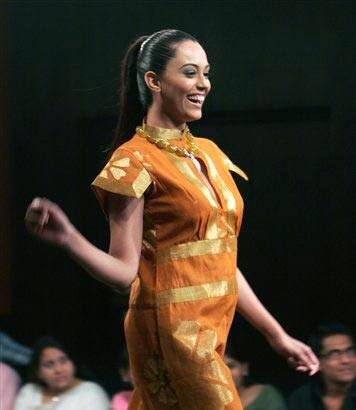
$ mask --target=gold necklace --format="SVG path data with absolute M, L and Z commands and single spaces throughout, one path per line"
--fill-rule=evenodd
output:
M 184 135 L 187 140 L 188 148 L 182 148 L 171 144 L 165 139 L 157 137 L 153 137 L 142 128 L 137 126 L 136 131 L 137 132 L 144 137 L 151 143 L 155 145 L 160 149 L 163 149 L 171 153 L 181 157 L 186 157 L 190 158 L 193 162 L 198 171 L 201 172 L 201 166 L 199 162 L 196 158 L 194 154 L 199 150 L 188 127 L 183 131 Z

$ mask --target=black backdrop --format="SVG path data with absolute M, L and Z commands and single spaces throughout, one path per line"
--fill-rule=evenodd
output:
M 62 206 L 79 229 L 98 246 L 106 248 L 108 236 L 106 223 L 88 185 L 103 164 L 103 150 L 111 140 L 117 109 L 118 67 L 126 45 L 133 37 L 169 27 L 179 28 L 196 35 L 205 47 L 212 65 L 213 90 L 208 100 L 204 119 L 190 126 L 196 134 L 213 138 L 250 177 L 250 183 L 238 182 L 245 201 L 245 217 L 240 241 L 239 264 L 260 297 L 286 328 L 296 336 L 304 338 L 316 324 L 329 319 L 338 319 L 353 327 L 355 320 L 355 292 L 353 228 L 354 169 L 353 164 L 354 56 L 353 1 L 184 1 L 73 1 L 14 1 L 1 3 L 1 17 L 5 30 L 2 60 L 6 77 L 2 89 L 2 109 L 6 111 L 7 127 L 4 135 L 9 147 L 8 183 L 2 183 L 1 191 L 10 195 L 10 228 L 3 239 L 11 250 L 11 286 L 5 291 L 12 296 L 10 309 L 1 316 L 2 327 L 21 342 L 30 344 L 41 334 L 52 333 L 64 340 L 98 373 L 117 366 L 116 355 L 123 340 L 122 320 L 127 300 L 92 279 L 62 253 L 32 240 L 26 233 L 22 221 L 27 204 L 36 195 L 48 197 Z M 260 377 L 288 386 L 296 382 L 296 377 L 269 349 L 258 334 L 238 316 L 231 331 L 234 350 L 248 356 Z

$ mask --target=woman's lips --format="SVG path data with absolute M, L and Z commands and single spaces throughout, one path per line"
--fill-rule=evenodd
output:
M 197 107 L 201 108 L 204 102 L 206 96 L 198 94 L 193 94 L 195 95 L 189 95 L 186 97 L 189 102 L 196 107 Z

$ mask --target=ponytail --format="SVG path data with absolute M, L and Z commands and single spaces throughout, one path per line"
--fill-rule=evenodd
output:
M 135 130 L 135 127 L 141 123 L 143 118 L 146 114 L 146 111 L 140 101 L 140 95 L 137 82 L 137 61 L 142 43 L 147 39 L 147 36 L 142 36 L 134 41 L 129 47 L 121 64 L 120 77 L 119 111 L 118 122 L 115 131 L 115 136 L 112 145 L 109 150 L 109 156 L 121 144 L 129 139 L 133 134 Z

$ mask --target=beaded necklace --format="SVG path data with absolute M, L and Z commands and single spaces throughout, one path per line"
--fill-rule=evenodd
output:
M 199 150 L 188 127 L 185 128 L 182 132 L 183 136 L 187 139 L 188 148 L 183 148 L 170 144 L 168 140 L 163 138 L 151 136 L 145 129 L 145 123 L 142 128 L 138 126 L 135 131 L 144 137 L 151 143 L 155 145 L 160 149 L 163 149 L 171 153 L 181 157 L 186 157 L 192 160 L 193 163 L 199 172 L 201 174 L 201 166 L 199 162 L 196 158 L 194 154 L 199 151 Z

